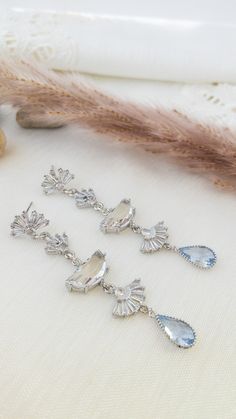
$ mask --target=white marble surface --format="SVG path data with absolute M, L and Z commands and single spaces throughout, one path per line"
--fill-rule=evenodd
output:
M 200 176 L 190 174 L 162 162 L 156 157 L 114 142 L 99 139 L 92 133 L 86 133 L 75 128 L 47 131 L 19 129 L 14 120 L 14 112 L 6 112 L 0 120 L 8 139 L 8 152 L 1 161 L 0 189 L 1 193 L 0 244 L 1 254 L 0 307 L 0 418 L 5 419 L 190 419 L 234 419 L 236 414 L 235 399 L 235 298 L 236 294 L 235 279 L 235 219 L 236 203 L 235 196 L 217 190 Z M 197 330 L 198 338 L 196 346 L 189 350 L 181 350 L 172 345 L 152 321 L 140 314 L 128 319 L 112 319 L 113 300 L 98 288 L 85 295 L 68 293 L 63 283 L 72 271 L 70 264 L 59 257 L 46 256 L 42 244 L 22 238 L 16 239 L 9 236 L 9 227 L 14 215 L 26 207 L 32 199 L 36 207 L 50 219 L 52 232 L 68 232 L 72 248 L 84 259 L 98 248 L 106 252 L 110 270 L 107 280 L 123 285 L 140 276 L 146 287 L 147 301 L 159 312 L 179 317 L 189 322 Z M 179 257 L 163 251 L 158 255 L 146 256 L 139 253 L 140 238 L 127 232 L 115 236 L 102 234 L 98 229 L 100 215 L 88 210 L 79 210 L 69 198 L 58 196 L 44 197 L 40 187 L 42 177 L 52 163 L 70 169 L 76 176 L 76 184 L 80 187 L 92 186 L 107 206 L 114 206 L 122 197 L 130 197 L 137 208 L 137 222 L 148 227 L 163 218 L 169 226 L 171 240 L 177 245 L 200 243 L 212 246 L 218 254 L 218 263 L 212 271 L 200 271 L 189 265 Z M 127 83 L 108 81 L 103 84 L 122 95 L 144 97 L 145 83 Z M 153 92 L 153 100 L 158 91 L 155 82 L 146 89 Z

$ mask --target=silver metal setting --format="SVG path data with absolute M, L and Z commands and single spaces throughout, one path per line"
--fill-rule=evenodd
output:
M 95 194 L 93 190 L 91 189 L 85 190 L 87 189 L 82 189 L 81 191 L 77 191 L 74 193 L 74 197 L 76 202 L 76 205 L 80 208 L 86 208 L 93 207 L 96 203 L 97 202 Z
M 54 255 L 64 255 L 66 250 L 68 249 L 68 237 L 64 232 L 62 235 L 58 234 L 54 234 L 56 235 L 54 236 L 49 235 L 46 239 L 46 245 L 45 249 L 46 253 Z
M 77 272 L 83 264 L 83 266 L 80 271 L 84 271 L 86 266 L 88 265 L 88 261 L 82 262 L 78 256 L 69 248 L 68 237 L 65 233 L 52 235 L 47 231 L 45 231 L 38 233 L 37 230 L 46 226 L 49 224 L 49 220 L 46 219 L 43 214 L 39 214 L 36 210 L 29 212 L 32 205 L 32 202 L 25 212 L 24 210 L 21 215 L 15 216 L 14 220 L 10 227 L 11 227 L 11 233 L 13 236 L 28 235 L 35 239 L 42 240 L 46 243 L 45 250 L 47 254 L 52 255 L 62 255 L 67 259 L 71 261 L 72 265 L 77 267 Z M 89 284 L 96 284 L 92 286 L 95 286 L 98 282 L 98 273 L 94 272 L 94 279 L 92 275 L 91 275 L 89 280 Z M 100 258 L 105 257 L 104 253 L 97 251 L 92 255 Z M 89 290 L 92 287 L 85 285 L 85 291 Z M 102 267 L 107 269 L 106 265 Z M 68 288 L 68 281 L 66 284 Z
M 100 283 L 100 284 L 104 292 L 110 295 L 113 294 L 114 294 L 116 287 L 112 284 L 105 282 L 103 278 L 101 282 Z
M 105 282 L 104 278 L 108 270 L 107 264 L 105 258 L 105 254 L 98 250 L 88 259 L 83 263 L 69 247 L 68 237 L 65 233 L 52 235 L 47 231 L 38 232 L 39 229 L 48 225 L 50 221 L 36 211 L 30 211 L 32 204 L 20 215 L 15 216 L 13 223 L 11 225 L 11 232 L 13 236 L 27 235 L 35 239 L 44 241 L 46 245 L 45 249 L 48 255 L 61 255 L 70 261 L 76 268 L 75 272 L 66 280 L 66 286 L 69 291 L 74 291 L 86 293 L 91 289 L 99 285 L 106 294 L 115 296 L 116 302 L 113 311 L 113 315 L 120 317 L 128 317 L 138 312 L 146 314 L 151 318 L 156 319 L 171 341 L 181 347 L 191 347 L 196 338 L 193 329 L 185 322 L 166 316 L 157 315 L 152 308 L 145 304 L 144 305 L 145 297 L 144 293 L 145 289 L 141 284 L 140 279 L 136 279 L 128 285 L 124 287 L 118 287 L 113 284 Z M 163 323 L 168 321 L 174 323 L 168 327 Z
M 141 305 L 139 310 L 144 314 L 146 314 L 151 318 L 155 318 L 156 316 L 156 314 L 154 310 L 150 307 L 144 304 L 142 305 Z
M 215 252 L 208 248 L 214 255 L 210 260 L 203 261 L 202 263 L 194 262 L 180 251 L 184 248 L 178 248 L 168 242 L 168 229 L 162 220 L 150 228 L 144 228 L 134 222 L 136 210 L 131 204 L 130 199 L 123 199 L 115 208 L 109 209 L 104 205 L 104 203 L 98 200 L 92 188 L 78 190 L 74 188 L 70 189 L 67 189 L 67 184 L 75 177 L 67 170 L 60 169 L 56 170 L 53 166 L 48 175 L 44 175 L 44 180 L 42 184 L 44 191 L 47 194 L 55 192 L 61 192 L 75 199 L 76 205 L 80 208 L 87 208 L 89 207 L 102 214 L 104 217 L 100 224 L 100 230 L 105 233 L 119 233 L 129 228 L 133 232 L 142 236 L 143 240 L 140 249 L 141 252 L 145 254 L 151 254 L 157 252 L 161 249 L 171 250 L 177 253 L 183 257 L 194 266 L 205 269 L 212 268 L 216 262 L 216 257 Z M 195 246 L 196 248 L 204 247 L 206 246 Z M 192 246 L 184 246 L 188 247 Z
M 48 225 L 49 224 L 49 220 L 45 219 L 44 215 L 39 213 L 35 210 L 30 212 L 29 211 L 32 205 L 32 201 L 27 209 L 27 210 L 22 212 L 21 215 L 15 215 L 14 220 L 11 225 L 11 234 L 14 236 L 18 236 L 26 234 L 32 236 L 37 233 L 35 232 L 39 229 Z
M 170 340 L 173 343 L 180 348 L 186 349 L 190 348 L 195 345 L 197 337 L 196 334 L 195 330 L 186 322 L 182 320 L 175 317 L 169 316 L 165 316 L 158 314 L 156 316 L 156 320 L 158 324 L 161 329 Z M 168 330 L 161 319 L 162 317 L 166 317 L 166 318 L 181 324 L 181 326 L 185 326 L 186 328 L 190 333 L 191 339 L 187 342 L 183 343 L 179 343 L 181 339 L 174 339 L 170 330 Z
M 190 259 L 192 258 L 187 257 L 187 255 L 183 253 L 182 249 L 184 249 L 184 247 L 177 248 L 174 250 L 188 262 L 193 265 L 203 270 L 207 270 L 211 268 L 216 264 L 217 260 L 217 256 L 215 252 L 210 248 L 206 246 L 202 245 L 191 245 L 189 246 L 184 246 L 193 249 L 204 249 L 209 250 L 212 254 L 212 258 L 209 264 L 204 265 L 198 261 L 194 261 Z
M 145 299 L 144 292 L 145 288 L 140 284 L 141 280 L 136 278 L 132 283 L 124 287 L 119 287 L 115 288 L 114 294 L 116 298 L 116 302 L 115 306 L 113 310 L 113 315 L 120 317 L 126 317 L 132 315 L 140 310 L 140 308 Z
M 132 221 L 135 214 L 135 208 L 131 206 L 131 201 L 127 199 L 123 199 L 117 206 L 111 210 L 109 212 L 102 221 L 100 225 L 100 229 L 105 233 L 118 233 L 124 230 L 130 226 L 131 221 Z
M 43 189 L 45 193 L 45 194 L 49 194 L 53 193 L 57 191 L 62 191 L 63 193 L 65 189 L 67 184 L 73 179 L 74 179 L 74 175 L 69 172 L 69 170 L 64 170 L 60 168 L 58 170 L 53 167 L 55 166 L 52 166 L 50 170 L 49 174 L 45 175 L 42 184 Z
M 142 253 L 152 253 L 157 251 L 161 249 L 166 243 L 168 238 L 168 234 L 167 232 L 168 228 L 165 226 L 163 221 L 161 222 L 160 222 L 154 226 L 148 229 L 144 227 L 141 231 L 141 233 L 143 237 L 143 242 L 140 249 Z
M 105 254 L 98 250 L 89 258 L 79 266 L 76 270 L 66 281 L 66 286 L 69 291 L 75 291 L 87 293 L 91 289 L 100 284 L 108 270 L 107 265 L 105 258 Z

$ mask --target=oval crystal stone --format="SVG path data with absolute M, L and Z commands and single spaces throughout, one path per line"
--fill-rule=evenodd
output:
M 88 260 L 79 266 L 76 270 L 66 281 L 66 286 L 69 291 L 87 292 L 88 290 L 93 288 L 100 283 L 106 273 L 107 267 L 105 259 L 105 255 L 100 251 L 96 251 Z
M 216 261 L 216 255 L 213 250 L 205 246 L 186 246 L 178 249 L 179 254 L 185 258 L 188 261 L 198 267 L 206 269 L 212 268 L 215 265 Z
M 126 229 L 129 225 L 135 214 L 135 208 L 132 207 L 131 204 L 130 200 L 125 200 L 124 198 L 118 205 L 118 206 L 111 210 L 102 221 L 100 225 L 101 232 L 102 231 L 106 233 L 118 233 Z
M 194 331 L 191 326 L 187 323 L 183 321 L 169 316 L 157 314 L 156 319 L 158 324 L 172 342 L 179 347 L 184 348 L 191 348 L 194 344 L 196 339 L 196 335 Z

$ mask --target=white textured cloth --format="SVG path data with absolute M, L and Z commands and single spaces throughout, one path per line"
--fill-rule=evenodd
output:
M 235 68 L 236 64 L 236 57 L 234 53 L 236 33 L 236 22 L 228 22 L 223 18 L 218 21 L 200 20 L 196 18 L 170 19 L 150 15 L 146 17 L 134 15 L 101 14 L 70 12 L 54 12 L 35 10 L 28 10 L 23 8 L 0 14 L 0 53 L 11 55 L 17 54 L 26 59 L 34 58 L 51 68 L 63 70 L 70 70 L 109 76 L 125 77 L 184 82 L 236 82 Z
M 117 143 L 99 139 L 93 134 L 66 128 L 49 131 L 20 129 L 14 121 L 14 117 L 12 113 L 1 118 L 0 122 L 8 137 L 8 152 L 1 160 L 0 188 L 1 192 L 0 243 L 1 252 L 0 299 L 0 419 L 235 419 L 236 339 L 235 323 L 236 309 L 235 221 L 236 205 L 235 195 L 219 191 L 201 177 L 189 174 L 170 165 L 165 164 L 155 156 Z M 72 272 L 72 266 L 60 256 L 46 256 L 42 243 L 25 238 L 13 239 L 9 233 L 14 215 L 26 208 L 32 199 L 36 208 L 52 221 L 48 227 L 51 232 L 67 232 L 71 246 L 84 260 L 96 249 L 106 250 L 110 271 L 106 280 L 123 285 L 140 276 L 146 288 L 147 302 L 158 312 L 175 316 L 187 321 L 196 329 L 198 339 L 195 348 L 183 351 L 170 343 L 152 320 L 140 313 L 129 319 L 114 319 L 111 314 L 114 301 L 97 287 L 86 295 L 67 292 L 63 282 Z M 48 171 L 52 163 L 69 169 L 77 176 L 74 184 L 80 187 L 93 187 L 99 198 L 110 208 L 125 197 L 130 197 L 137 210 L 137 222 L 148 227 L 162 219 L 169 225 L 170 241 L 176 245 L 205 244 L 216 250 L 218 257 L 217 265 L 210 271 L 198 270 L 176 255 L 163 251 L 153 255 L 143 255 L 139 252 L 140 238 L 128 231 L 117 235 L 102 234 L 98 228 L 101 217 L 89 209 L 79 210 L 69 198 L 58 195 L 47 197 L 43 195 L 40 185 L 43 174 Z M 148 95 L 153 102 L 160 98 L 160 86 L 154 83 L 124 82 L 114 80 L 101 83 L 124 95 L 142 99 Z

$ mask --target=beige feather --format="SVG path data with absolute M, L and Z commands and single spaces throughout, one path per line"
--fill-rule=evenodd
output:
M 20 108 L 21 115 L 28 126 L 58 126 L 70 124 L 78 124 L 84 127 L 88 127 L 99 133 L 104 134 L 111 138 L 134 144 L 154 153 L 160 154 L 184 166 L 201 173 L 205 173 L 210 177 L 214 176 L 216 184 L 226 188 L 236 189 L 236 136 L 229 129 L 198 122 L 175 110 L 170 111 L 160 107 L 146 106 L 129 102 L 106 94 L 87 83 L 78 75 L 65 75 L 46 70 L 36 65 L 19 61 L 0 61 L 0 104 L 9 103 Z

